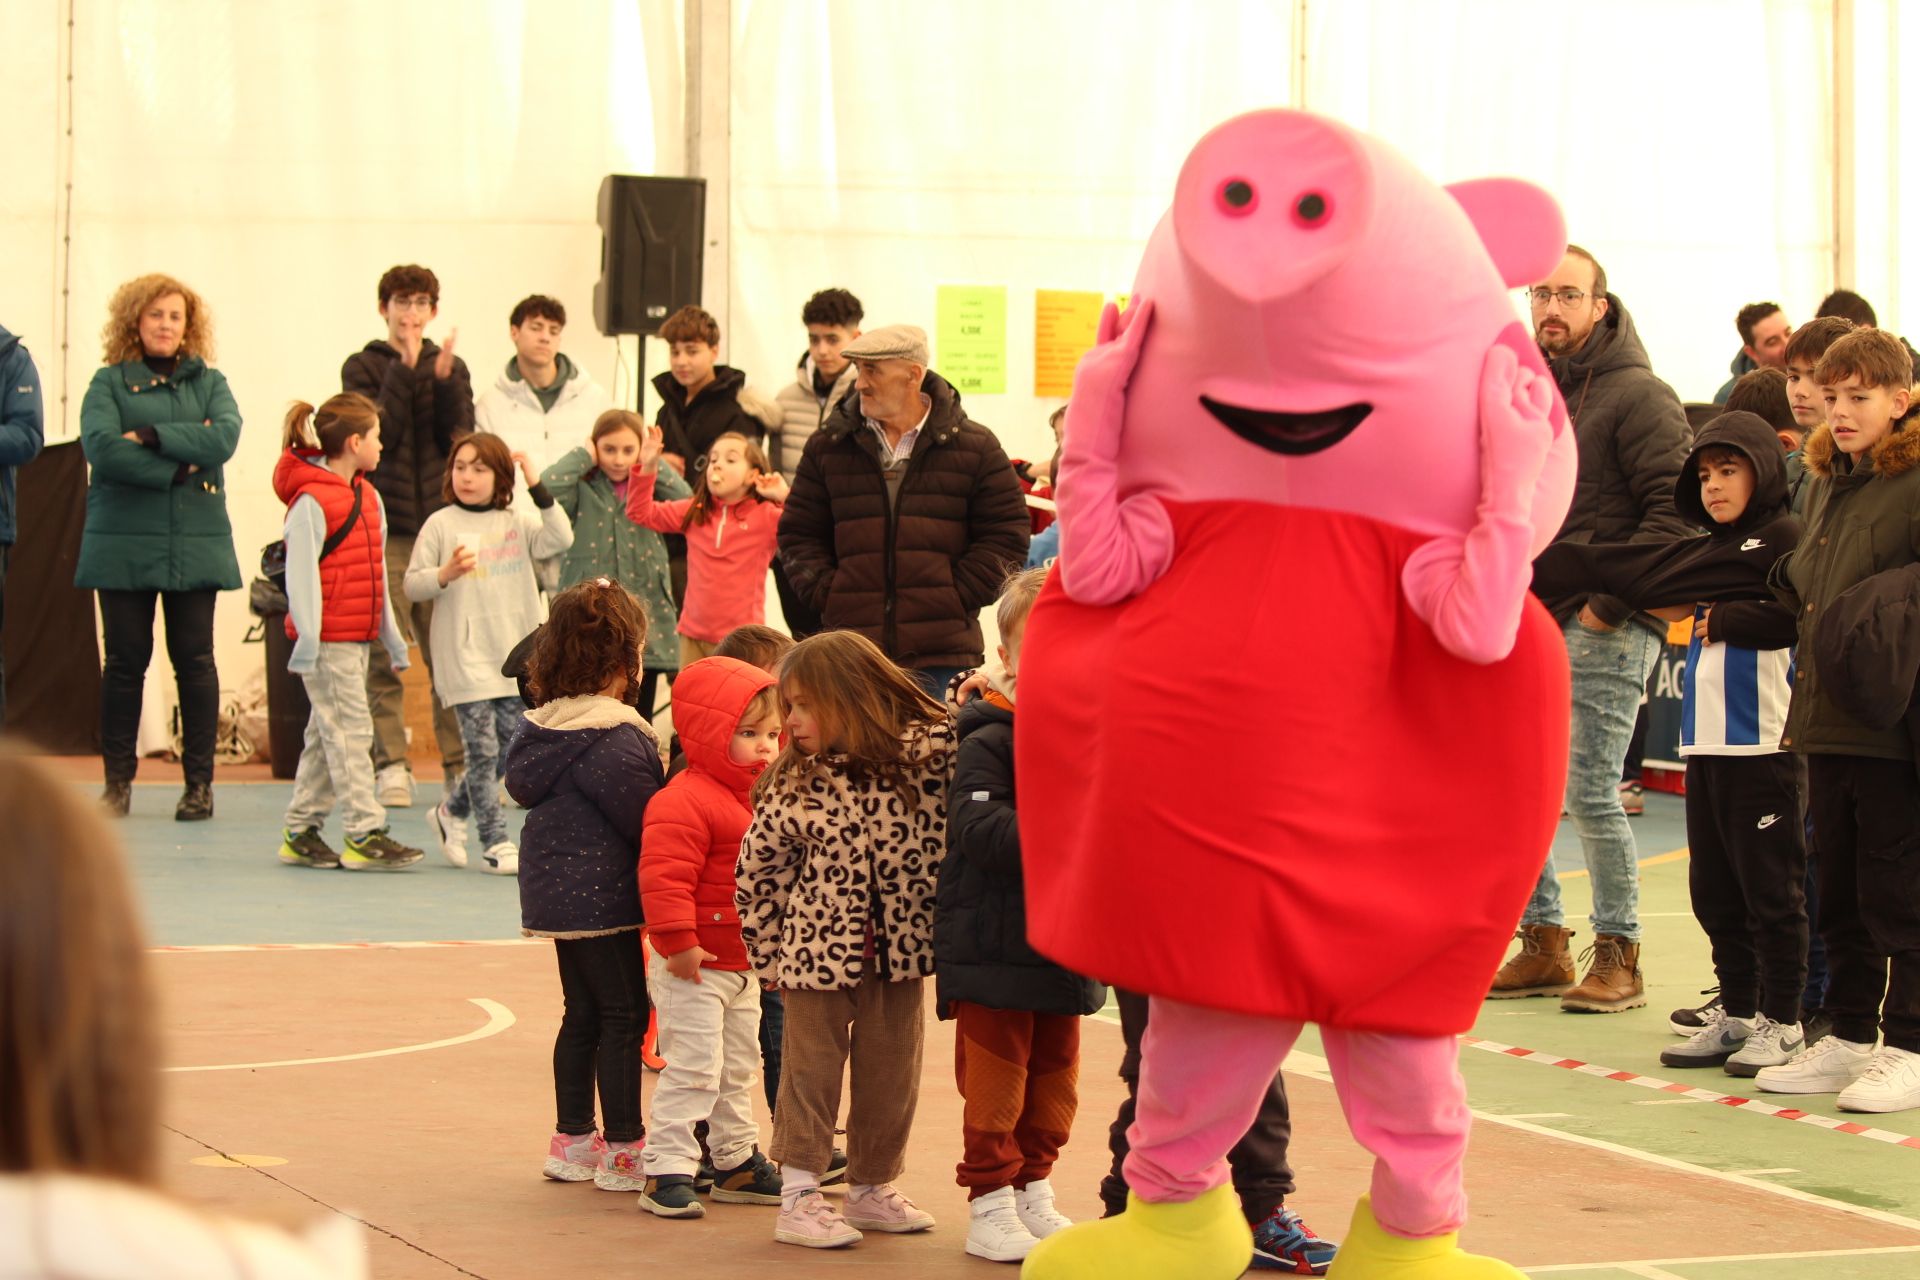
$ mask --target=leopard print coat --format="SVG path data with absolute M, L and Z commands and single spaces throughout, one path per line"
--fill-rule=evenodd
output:
M 933 975 L 932 922 L 939 867 L 946 845 L 946 814 L 956 743 L 952 722 L 911 730 L 902 748 L 915 788 L 910 798 L 879 782 L 855 782 L 835 757 L 824 756 L 809 769 L 775 787 L 762 800 L 744 840 L 737 869 L 737 897 L 742 933 L 756 972 L 783 989 L 826 991 L 854 988 L 867 976 L 863 954 L 871 907 L 877 900 L 881 917 L 873 922 L 875 976 L 893 982 Z

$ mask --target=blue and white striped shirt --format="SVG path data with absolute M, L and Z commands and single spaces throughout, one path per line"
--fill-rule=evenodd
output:
M 1697 635 L 1689 642 L 1684 679 L 1679 755 L 1760 755 L 1780 752 L 1791 691 L 1792 650 L 1786 648 L 1758 650 L 1718 642 L 1704 647 Z M 1703 610 L 1695 608 L 1696 622 Z

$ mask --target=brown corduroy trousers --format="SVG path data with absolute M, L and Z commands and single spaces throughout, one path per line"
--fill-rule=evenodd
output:
M 831 1158 L 844 1078 L 850 1073 L 851 1096 L 847 1128 L 848 1183 L 861 1186 L 893 1183 L 903 1172 L 906 1143 L 917 1106 L 923 1051 L 922 978 L 890 983 L 870 976 L 854 989 L 828 992 L 786 990 L 781 1076 L 770 1155 L 778 1163 L 818 1174 L 826 1171 Z

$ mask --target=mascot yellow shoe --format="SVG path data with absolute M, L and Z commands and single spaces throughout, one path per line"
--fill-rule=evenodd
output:
M 1327 1275 L 1327 1280 L 1525 1280 L 1521 1272 L 1507 1263 L 1487 1257 L 1465 1253 L 1458 1246 L 1457 1232 L 1415 1241 L 1389 1234 L 1379 1225 L 1373 1214 L 1369 1198 L 1363 1196 L 1357 1204 L 1350 1228 Z
M 1062 1230 L 1040 1241 L 1023 1262 L 1021 1280 L 1235 1280 L 1249 1267 L 1253 1240 L 1231 1185 L 1222 1185 L 1187 1203 L 1148 1203 L 1130 1194 L 1126 1213 Z

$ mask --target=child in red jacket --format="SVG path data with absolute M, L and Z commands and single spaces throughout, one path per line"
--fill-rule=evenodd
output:
M 782 1176 L 758 1149 L 751 1094 L 759 1062 L 760 986 L 748 962 L 735 901 L 735 864 L 753 814 L 748 796 L 754 781 L 780 750 L 781 710 L 775 679 L 763 670 L 732 658 L 712 657 L 684 666 L 675 687 L 674 716 L 689 765 L 650 803 L 645 821 L 639 870 L 641 901 L 654 952 L 648 962 L 648 985 L 659 1020 L 659 1051 L 667 1062 L 655 1091 L 641 1206 L 661 1217 L 703 1217 L 695 1185 L 702 1157 L 694 1126 L 706 1120 L 713 1167 L 712 1199 L 719 1202 L 778 1205 Z

